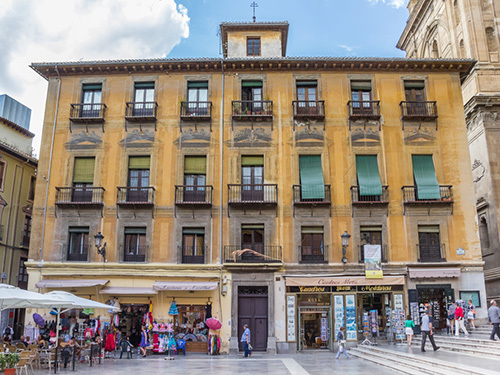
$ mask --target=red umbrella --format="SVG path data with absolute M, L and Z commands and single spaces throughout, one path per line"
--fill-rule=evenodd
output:
M 206 320 L 206 324 L 209 328 L 213 330 L 217 330 L 221 329 L 222 325 L 222 324 L 218 319 L 214 318 L 210 318 Z

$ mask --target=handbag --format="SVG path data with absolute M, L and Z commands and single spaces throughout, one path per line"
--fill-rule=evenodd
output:
M 250 351 L 253 350 L 253 346 L 249 343 L 248 344 L 248 348 Z

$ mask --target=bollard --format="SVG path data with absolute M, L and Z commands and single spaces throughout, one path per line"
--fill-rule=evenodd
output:
M 58 344 L 55 348 L 55 352 L 54 365 L 54 374 L 58 373 L 57 372 L 58 360 L 57 362 L 58 354 L 58 347 L 59 349 Z M 50 351 L 49 353 L 49 362 L 50 360 Z M 57 342 L 56 343 L 57 345 Z
M 93 349 L 94 344 L 91 343 L 90 346 L 89 363 L 91 368 L 93 365 L 93 357 L 94 347 Z
M 76 345 L 73 345 L 73 349 L 72 364 L 72 371 L 75 371 L 75 367 L 76 355 Z

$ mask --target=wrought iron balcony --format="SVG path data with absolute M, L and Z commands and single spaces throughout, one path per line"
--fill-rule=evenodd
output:
M 325 109 L 323 100 L 319 101 L 303 101 L 295 100 L 297 101 L 292 101 L 293 113 L 294 118 L 300 119 L 304 118 L 311 119 L 323 119 L 325 116 Z
M 351 197 L 353 205 L 376 204 L 388 204 L 389 201 L 388 186 L 382 186 L 382 195 L 360 195 L 360 190 L 359 186 L 351 186 Z
M 104 195 L 105 189 L 102 187 L 56 187 L 56 200 L 55 204 L 61 206 L 80 206 L 85 207 L 100 206 L 104 205 Z
M 107 107 L 104 103 L 93 103 L 89 104 L 79 103 L 71 104 L 70 116 L 70 120 L 75 123 L 100 123 L 104 122 L 105 111 Z
M 438 116 L 437 111 L 437 106 L 436 101 L 401 101 L 400 104 L 402 116 L 402 120 L 413 120 L 428 121 L 432 121 L 436 120 Z
M 268 100 L 269 101 L 245 101 L 232 101 L 232 118 L 236 120 L 246 121 L 263 120 L 272 120 L 273 116 L 273 102 Z
M 158 106 L 157 102 L 126 102 L 126 113 L 125 117 L 127 121 L 131 122 L 150 121 L 156 121 L 157 117 L 157 110 Z
M 270 204 L 277 205 L 277 184 L 228 184 L 228 204 Z
M 313 204 L 315 205 L 319 204 L 320 205 L 331 205 L 331 185 L 324 185 L 324 198 L 303 198 L 302 193 L 302 185 L 293 185 L 293 200 L 294 204 L 309 205 Z
M 207 101 L 201 102 L 203 101 L 182 101 L 181 104 L 181 111 L 180 116 L 182 120 L 199 121 L 207 121 L 211 120 L 212 112 L 212 102 Z
M 255 244 L 252 246 L 244 247 L 237 245 L 228 245 L 224 246 L 224 256 L 223 260 L 225 264 L 250 263 L 261 263 L 282 264 L 282 246 L 270 246 Z
M 143 205 L 146 206 L 150 206 L 154 205 L 154 199 L 155 187 L 118 187 L 117 200 L 117 205 L 135 205 L 139 206 Z
M 349 120 L 365 120 L 367 119 L 376 120 L 380 119 L 380 101 L 355 101 L 351 100 L 347 103 L 349 110 Z
M 68 243 L 66 250 L 66 260 L 69 261 L 87 262 L 88 260 L 88 256 L 89 252 L 93 250 L 95 248 L 93 246 L 86 244 L 88 245 L 79 246 L 76 248 L 71 249 L 69 244 Z
M 417 186 L 402 186 L 403 196 L 403 200 L 405 204 L 452 204 L 453 202 L 452 185 L 439 185 L 440 199 L 431 199 L 425 198 L 423 199 L 419 198 Z
M 430 245 L 426 246 L 420 246 L 419 244 L 416 245 L 419 256 L 418 262 L 423 263 L 430 263 L 435 262 L 437 263 L 446 262 L 446 258 L 441 255 L 445 253 L 445 246 L 446 245 L 442 244 L 435 246 Z
M 126 262 L 142 263 L 146 261 L 146 254 L 148 247 L 147 245 L 132 246 L 128 247 L 123 245 L 121 246 L 123 253 L 123 261 Z
M 206 250 L 205 246 L 188 246 L 184 245 L 186 246 L 182 246 L 182 263 L 187 264 L 204 264 L 205 262 L 205 256 Z
M 175 185 L 175 205 L 182 205 L 212 205 L 213 186 L 209 185 Z
M 327 263 L 328 245 L 324 245 L 320 247 L 304 246 L 298 246 L 298 252 L 300 255 L 300 263 Z

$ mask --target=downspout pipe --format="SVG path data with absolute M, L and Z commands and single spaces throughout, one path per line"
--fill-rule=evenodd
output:
M 54 117 L 52 135 L 50 151 L 48 173 L 47 171 L 46 186 L 45 199 L 43 212 L 42 231 L 41 239 L 40 244 L 40 257 L 39 261 L 43 263 L 43 251 L 44 247 L 45 231 L 47 211 L 47 207 L 49 188 L 52 166 L 52 162 L 54 146 L 56 126 L 58 110 L 60 94 L 61 83 L 61 79 L 56 63 L 55 68 L 58 78 L 58 85 L 56 99 L 56 103 Z

